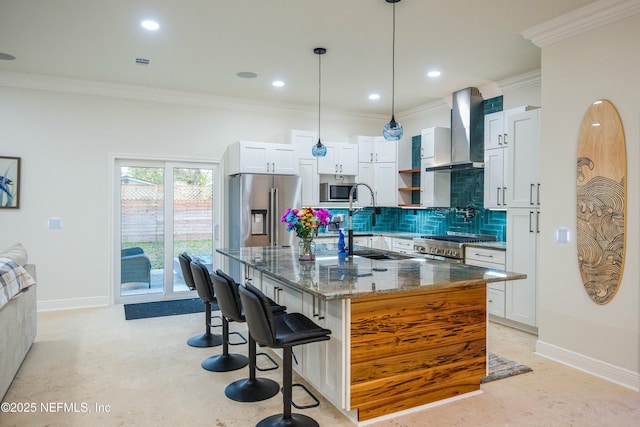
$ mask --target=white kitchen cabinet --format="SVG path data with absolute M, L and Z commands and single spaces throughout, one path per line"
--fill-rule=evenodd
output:
M 409 239 L 394 237 L 392 240 L 392 251 L 405 254 L 411 254 L 415 253 L 413 246 L 413 239 Z
M 519 113 L 539 108 L 533 106 L 525 105 L 485 115 L 484 122 L 484 150 L 504 147 L 509 145 L 509 142 L 513 134 L 509 132 L 508 125 L 510 116 Z
M 302 372 L 308 382 L 338 407 L 346 407 L 345 397 L 342 391 L 347 388 L 343 354 L 345 332 L 343 322 L 345 315 L 347 300 L 327 301 L 305 292 L 304 297 L 304 314 L 320 326 L 331 330 L 330 340 L 307 344 L 301 347 L 304 351 Z
M 449 128 L 439 127 L 432 127 L 434 128 L 423 129 L 421 132 L 421 148 L 420 152 L 421 158 L 427 166 L 435 166 L 445 164 L 451 162 L 451 137 Z
M 492 113 L 485 116 L 484 193 L 484 207 L 488 209 L 503 209 L 511 207 L 529 207 L 539 205 L 540 186 L 539 181 L 539 118 L 540 110 L 530 106 L 523 106 L 502 112 Z
M 485 149 L 484 156 L 484 209 L 506 209 L 506 196 L 505 177 L 506 163 L 508 158 L 505 154 L 506 149 L 504 147 Z
M 229 146 L 227 154 L 227 175 L 242 173 L 276 174 L 291 175 L 296 175 L 298 172 L 298 164 L 295 146 L 288 144 L 277 144 L 261 142 L 247 141 L 239 141 Z
M 359 162 L 367 162 L 371 163 L 386 162 L 397 163 L 397 141 L 390 141 L 386 140 L 381 136 L 355 136 L 350 140 L 358 145 L 358 154 Z
M 507 282 L 505 293 L 505 318 L 535 328 L 537 324 L 536 316 L 537 306 L 537 276 L 539 228 L 539 209 L 509 208 L 507 212 L 507 243 L 506 270 L 526 274 L 527 278 Z
M 450 172 L 444 171 L 425 171 L 425 168 L 429 166 L 430 159 L 422 159 L 421 168 L 420 203 L 421 207 L 450 207 L 450 201 L 451 185 L 450 182 Z
M 508 125 L 510 138 L 506 151 L 508 158 L 505 176 L 507 205 L 509 208 L 522 207 L 528 208 L 540 206 L 540 181 L 539 177 L 540 161 L 540 109 L 537 109 L 510 115 Z
M 465 264 L 494 269 L 499 270 L 506 270 L 506 253 L 504 250 L 466 246 L 465 249 Z M 489 314 L 503 318 L 505 317 L 505 296 L 506 282 L 492 282 L 488 284 L 487 295 L 487 310 Z
M 380 235 L 375 235 L 370 237 L 369 238 L 369 247 L 372 248 L 388 251 L 393 251 L 393 240 L 391 237 Z
M 298 158 L 298 173 L 301 178 L 301 200 L 302 206 L 319 206 L 319 178 L 317 162 L 317 158 Z
M 290 130 L 288 134 L 286 135 L 288 144 L 295 146 L 297 151 L 298 159 L 306 158 L 307 159 L 317 159 L 312 154 L 312 149 L 314 145 L 316 145 L 318 138 L 316 131 L 306 130 Z
M 344 175 L 358 175 L 358 148 L 357 144 L 343 143 L 323 142 L 327 149 L 327 154 L 323 157 L 318 157 L 318 173 L 321 174 Z
M 396 200 L 397 194 L 397 170 L 396 163 L 378 163 L 360 162 L 358 169 L 358 182 L 365 183 L 370 186 L 374 193 L 375 201 L 376 206 L 380 206 L 395 207 L 397 202 Z M 358 199 L 356 205 L 362 207 L 366 207 L 371 206 L 371 197 L 370 192 L 363 186 L 357 188 L 358 194 Z

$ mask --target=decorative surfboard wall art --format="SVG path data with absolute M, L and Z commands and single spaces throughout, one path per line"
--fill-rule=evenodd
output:
M 606 304 L 612 300 L 619 288 L 624 269 L 626 212 L 626 152 L 623 126 L 615 106 L 607 100 L 598 100 L 591 105 L 585 115 L 581 126 L 578 145 L 577 166 L 577 242 L 579 268 L 584 287 L 590 298 L 597 304 Z

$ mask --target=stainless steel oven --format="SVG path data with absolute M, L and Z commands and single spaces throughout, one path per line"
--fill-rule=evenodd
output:
M 464 263 L 464 245 L 469 243 L 497 241 L 497 236 L 450 232 L 446 235 L 426 235 L 413 239 L 414 247 L 414 251 L 427 258 L 456 263 Z

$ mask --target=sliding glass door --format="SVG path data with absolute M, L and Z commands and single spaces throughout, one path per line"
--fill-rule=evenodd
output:
M 194 296 L 186 285 L 178 260 L 178 254 L 185 252 L 211 269 L 213 265 L 215 219 L 218 207 L 214 202 L 217 198 L 217 165 L 127 160 L 117 160 L 116 164 L 118 208 L 116 218 L 118 261 L 114 263 L 116 282 L 116 302 L 149 301 Z

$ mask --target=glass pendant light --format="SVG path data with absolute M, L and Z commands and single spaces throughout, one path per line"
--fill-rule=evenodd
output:
M 320 137 L 320 126 L 321 122 L 320 120 L 321 91 L 321 55 L 326 53 L 326 48 L 314 48 L 314 53 L 318 55 L 318 119 L 318 139 L 317 143 L 313 146 L 312 151 L 312 155 L 315 157 L 322 157 L 326 156 L 327 152 L 326 146 L 322 144 Z
M 390 140 L 392 141 L 401 139 L 403 135 L 403 129 L 401 124 L 396 121 L 394 116 L 395 98 L 395 4 L 401 0 L 386 0 L 387 3 L 393 3 L 393 28 L 392 51 L 392 114 L 390 122 L 385 125 L 383 131 L 383 135 L 386 140 Z

